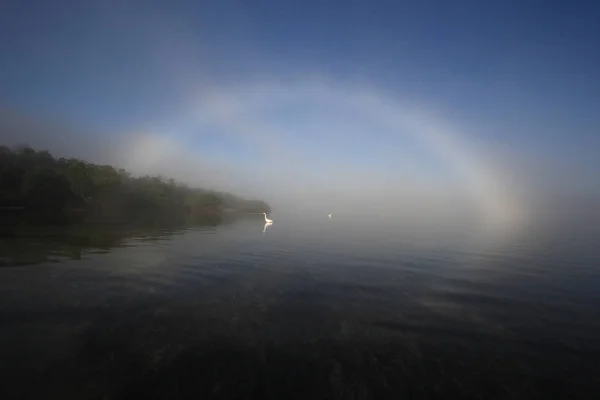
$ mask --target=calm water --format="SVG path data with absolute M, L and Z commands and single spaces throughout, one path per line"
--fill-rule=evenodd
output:
M 103 229 L 39 230 L 0 239 L 0 366 L 7 383 L 0 390 L 1 398 L 223 398 L 324 399 L 435 398 L 455 396 L 491 399 L 561 398 L 596 398 L 600 385 L 600 248 L 596 248 L 599 235 L 580 223 L 552 230 L 538 226 L 502 233 L 363 218 L 339 215 L 331 220 L 280 214 L 264 234 L 261 219 L 247 219 L 216 227 L 156 231 Z

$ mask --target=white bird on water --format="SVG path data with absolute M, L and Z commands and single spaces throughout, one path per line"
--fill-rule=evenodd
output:
M 332 214 L 331 213 L 328 215 L 329 219 L 333 218 L 332 217 Z
M 273 220 L 267 218 L 267 214 L 266 213 L 262 213 L 264 214 L 265 222 L 268 223 L 273 223 Z

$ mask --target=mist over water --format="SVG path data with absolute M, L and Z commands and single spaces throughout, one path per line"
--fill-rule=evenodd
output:
M 586 169 L 575 165 L 561 179 L 552 177 L 555 165 L 534 155 L 499 147 L 423 107 L 417 109 L 380 92 L 329 82 L 307 80 L 302 84 L 261 83 L 217 86 L 202 92 L 200 105 L 179 112 L 174 120 L 154 129 L 130 129 L 104 137 L 62 129 L 59 125 L 3 114 L 3 143 L 9 145 L 27 144 L 62 157 L 79 157 L 128 169 L 135 175 L 160 175 L 204 188 L 222 190 L 269 202 L 271 225 L 259 213 L 232 218 L 215 227 L 174 227 L 149 231 L 138 227 L 84 226 L 4 229 L 0 236 L 0 342 L 5 350 L 0 364 L 17 378 L 1 392 L 8 398 L 41 396 L 126 398 L 130 393 L 156 397 L 276 398 L 369 398 L 455 396 L 482 398 L 516 398 L 582 397 L 597 390 L 594 365 L 599 354 L 600 254 L 596 247 L 600 236 L 595 189 L 568 183 Z
M 327 2 L 171 2 L 22 2 L 8 0 L 0 9 L 0 146 L 30 146 L 41 152 L 0 150 L 0 225 L 0 265 L 0 368 L 7 383 L 0 384 L 0 398 L 103 398 L 337 399 L 440 398 L 507 399 L 597 398 L 600 349 L 600 251 L 599 119 L 597 7 L 593 4 L 523 4 L 515 2 L 354 2 L 350 5 Z M 265 223 L 262 208 L 274 222 Z

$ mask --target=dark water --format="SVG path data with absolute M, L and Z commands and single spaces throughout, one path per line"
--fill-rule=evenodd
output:
M 0 388 L 0 398 L 250 398 L 294 399 L 467 398 L 498 399 L 597 398 L 600 382 L 600 256 L 596 233 L 579 224 L 554 228 L 531 226 L 508 232 L 494 232 L 336 215 L 332 220 L 280 214 L 264 234 L 261 219 L 248 219 L 217 227 L 161 230 L 127 230 L 75 228 L 66 231 L 38 230 L 0 239 L 0 366 L 5 383 Z

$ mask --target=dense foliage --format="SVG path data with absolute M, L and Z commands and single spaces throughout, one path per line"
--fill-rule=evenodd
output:
M 72 158 L 56 158 L 46 151 L 37 151 L 28 147 L 13 150 L 0 145 L 0 212 L 3 222 L 13 223 L 50 224 L 79 222 L 142 223 L 160 223 L 209 222 L 218 221 L 224 212 L 270 212 L 269 206 L 265 202 L 256 200 L 246 200 L 228 193 L 221 193 L 189 187 L 173 180 L 154 176 L 134 177 L 125 170 L 106 165 L 99 165 Z

